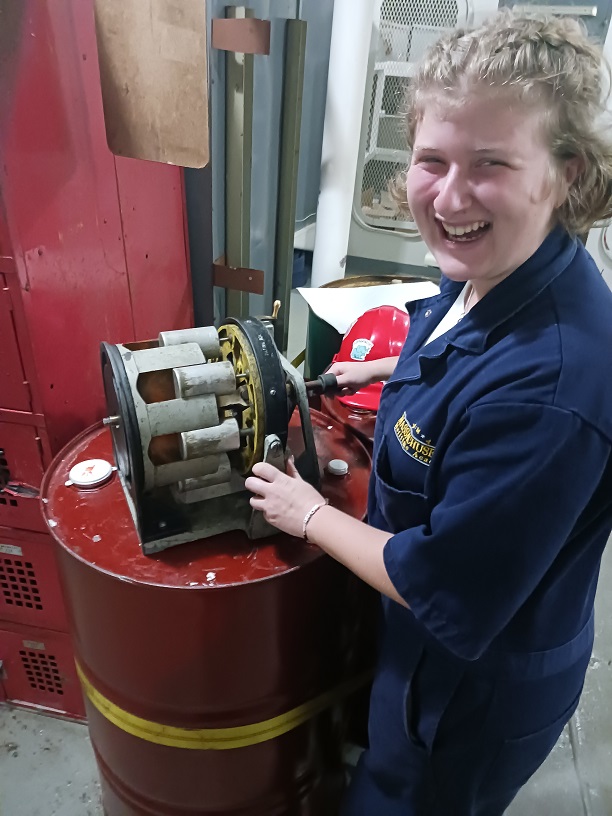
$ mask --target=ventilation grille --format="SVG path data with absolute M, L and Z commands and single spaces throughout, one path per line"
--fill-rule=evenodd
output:
M 444 31 L 454 28 L 465 19 L 466 10 L 459 12 L 458 0 L 427 0 L 416 3 L 412 0 L 384 0 L 376 37 L 371 92 L 365 114 L 369 116 L 365 142 L 365 152 L 361 158 L 360 204 L 362 219 L 371 226 L 416 233 L 416 226 L 412 221 L 408 221 L 388 192 L 390 183 L 395 176 L 408 165 L 410 155 L 407 149 L 403 111 L 405 90 L 417 62 Z
M 0 593 L 6 605 L 11 606 L 39 610 L 43 608 L 35 572 L 31 562 L 3 557 L 0 560 Z
M 33 689 L 60 695 L 64 694 L 63 685 L 56 658 L 52 655 L 45 652 L 40 652 L 22 649 L 19 653 L 29 684 Z

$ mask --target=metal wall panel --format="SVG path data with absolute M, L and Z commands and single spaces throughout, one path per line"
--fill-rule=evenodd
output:
M 21 289 L 14 258 L 12 256 L 12 247 L 8 246 L 8 241 L 4 239 L 3 243 L 7 248 L 0 257 L 0 268 L 1 286 L 10 310 L 10 326 L 6 324 L 0 328 L 0 333 L 6 332 L 6 336 L 11 335 L 18 347 L 17 352 L 19 359 L 19 364 L 13 372 L 16 377 L 22 377 L 16 384 L 12 379 L 12 388 L 16 388 L 27 395 L 26 401 L 19 400 L 24 408 L 12 408 L 8 405 L 4 405 L 0 397 L 0 411 L 4 409 L 15 410 L 24 410 L 29 412 L 40 413 L 42 406 L 42 402 L 36 376 L 36 368 L 30 341 L 27 322 L 22 302 Z M 2 203 L 0 199 L 0 230 L 7 227 L 6 220 L 3 216 Z
M 3 118 L 0 140 L 3 161 L 0 182 L 8 227 L 41 397 L 41 404 L 54 452 L 87 425 L 102 417 L 104 407 L 98 351 L 101 339 L 114 342 L 134 340 L 140 330 L 148 333 L 191 325 L 191 300 L 183 225 L 182 169 L 153 163 L 114 159 L 106 144 L 95 38 L 92 0 L 55 3 L 24 0 L 19 5 L 20 21 L 12 27 L 18 33 L 7 58 L 11 87 L 3 76 L 3 104 L 11 115 Z
M 265 295 L 248 295 L 250 314 L 269 314 L 272 308 L 275 255 L 274 232 L 276 224 L 279 172 L 278 174 L 283 74 L 285 19 L 297 18 L 299 12 L 297 0 L 250 0 L 243 5 L 257 18 L 271 20 L 270 55 L 256 55 L 253 60 L 254 101 L 252 123 L 252 163 L 250 213 L 250 266 L 265 271 Z M 210 132 L 212 165 L 214 258 L 218 257 L 225 252 L 225 126 L 225 85 L 226 79 L 225 52 L 210 49 L 209 66 L 211 83 L 210 94 Z M 208 0 L 207 7 L 208 20 L 225 16 L 226 0 Z M 223 292 L 217 291 L 216 307 L 218 313 L 226 313 Z
M 46 529 L 41 515 L 38 491 L 44 471 L 50 460 L 49 445 L 44 426 L 37 426 L 29 422 L 3 421 L 11 416 L 11 412 L 2 411 L 0 422 L 0 525 L 37 531 L 42 531 Z M 28 413 L 20 417 L 15 411 L 15 419 L 32 418 Z
M 33 425 L 9 422 L 0 419 L 0 461 L 4 463 L 3 467 L 8 471 L 10 478 L 5 481 L 22 483 L 36 487 L 40 486 L 46 463 L 43 460 L 43 450 L 40 440 L 45 431 Z M 2 479 L 0 475 L 0 488 L 2 485 Z M 8 416 L 4 412 L 3 417 Z
M 183 172 L 180 168 L 131 159 L 115 157 L 116 171 L 126 264 L 136 339 L 157 337 L 160 331 L 193 327 L 192 291 L 189 272 L 185 220 L 185 197 Z
M 5 276 L 0 273 L 0 408 L 22 411 L 31 411 L 31 405 L 30 394 L 20 353 L 13 313 L 12 299 Z
M 54 543 L 50 536 L 29 532 L 0 527 L 0 621 L 4 621 L 57 631 L 68 632 L 68 626 L 54 552 Z
M 0 660 L 4 666 L 0 678 L 0 687 L 7 701 L 17 706 L 78 719 L 85 719 L 84 704 L 74 662 L 73 654 L 69 635 L 40 629 L 12 627 L 2 625 L 0 632 Z
M 93 21 L 81 10 L 81 21 L 73 20 L 71 3 L 54 4 L 27 2 L 28 11 L 20 41 L 20 70 L 12 98 L 13 116 L 4 133 L 3 150 L 6 176 L 3 186 L 4 203 L 14 246 L 23 299 L 42 395 L 44 413 L 55 419 L 52 435 L 54 447 L 59 447 L 83 426 L 99 417 L 103 407 L 96 341 L 100 336 L 133 338 L 129 291 L 118 199 L 114 159 L 106 147 L 93 38 Z
M 38 495 L 13 495 L 4 490 L 0 492 L 0 524 L 16 528 L 44 533 L 46 529 L 41 513 Z

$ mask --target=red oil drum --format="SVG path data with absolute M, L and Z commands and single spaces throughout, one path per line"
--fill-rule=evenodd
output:
M 359 409 L 354 407 L 343 404 L 339 399 L 321 394 L 321 411 L 335 420 L 343 424 L 353 432 L 366 446 L 371 454 L 373 446 L 374 434 L 376 418 L 376 411 Z
M 361 586 L 349 573 L 315 547 L 283 534 L 252 542 L 238 531 L 171 548 L 153 556 L 143 556 L 117 473 L 96 489 L 82 490 L 69 483 L 68 474 L 75 463 L 96 457 L 114 462 L 110 432 L 98 425 L 83 433 L 58 455 L 45 477 L 42 490 L 45 518 L 56 540 L 78 667 L 85 695 L 90 734 L 101 776 L 106 816 L 323 816 L 335 813 L 341 782 L 339 717 L 342 699 L 362 682 L 357 673 Z M 370 462 L 365 448 L 341 425 L 313 411 L 314 434 L 323 474 L 322 491 L 333 505 L 359 518 L 364 515 Z M 327 475 L 326 462 L 340 458 L 349 464 L 348 476 Z M 297 455 L 302 434 L 296 417 L 289 431 L 289 444 Z
M 319 395 L 320 409 L 324 416 L 330 418 L 330 423 L 341 423 L 349 433 L 354 434 L 363 444 L 371 456 L 372 455 L 376 415 L 376 411 L 362 410 L 345 404 L 337 398 L 324 395 Z M 367 667 L 377 648 L 380 608 L 379 593 L 364 583 L 358 589 L 360 604 L 359 626 L 360 631 L 355 659 L 358 664 Z M 371 685 L 368 681 L 360 691 L 348 700 L 345 712 L 347 740 L 363 748 L 367 748 L 368 742 L 367 729 L 368 725 Z

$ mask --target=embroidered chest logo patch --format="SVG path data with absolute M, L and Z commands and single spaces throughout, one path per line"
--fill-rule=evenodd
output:
M 427 466 L 430 465 L 435 448 L 431 443 L 431 439 L 426 439 L 426 435 L 416 423 L 410 423 L 405 412 L 397 421 L 394 426 L 394 432 L 404 452 L 417 461 Z
M 353 343 L 350 355 L 351 359 L 359 361 L 364 361 L 373 346 L 373 342 L 368 339 L 361 338 L 355 340 Z

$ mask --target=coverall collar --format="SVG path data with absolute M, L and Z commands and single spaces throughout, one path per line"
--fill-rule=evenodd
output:
M 567 268 L 577 251 L 577 239 L 572 237 L 561 227 L 556 226 L 533 255 L 477 303 L 455 327 L 426 346 L 417 351 L 417 357 L 440 358 L 448 345 L 478 354 L 485 350 L 490 333 L 528 304 L 551 284 L 553 280 Z M 420 346 L 428 337 L 458 296 L 465 284 L 461 282 L 454 282 L 442 277 L 440 295 L 406 304 L 411 320 L 409 340 L 411 346 Z M 411 376 L 406 371 L 401 380 Z

